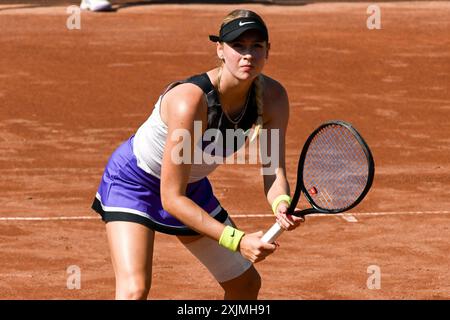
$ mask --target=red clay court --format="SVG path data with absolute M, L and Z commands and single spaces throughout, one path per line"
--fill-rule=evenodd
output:
M 371 147 L 376 163 L 376 174 L 372 190 L 360 205 L 345 215 L 308 217 L 303 228 L 282 235 L 278 251 L 256 266 L 263 278 L 260 299 L 450 299 L 450 293 L 450 90 L 450 2 L 380 2 L 382 29 L 370 31 L 366 26 L 368 3 L 311 3 L 295 6 L 252 4 L 235 5 L 163 4 L 141 3 L 126 6 L 115 3 L 116 12 L 102 13 L 82 12 L 80 30 L 68 30 L 66 7 L 79 1 L 11 1 L 0 4 L 0 192 L 0 299 L 114 299 L 114 276 L 107 246 L 104 224 L 90 208 L 105 164 L 111 152 L 146 120 L 163 88 L 170 82 L 211 68 L 216 65 L 215 47 L 208 39 L 208 34 L 215 33 L 224 15 L 236 7 L 245 7 L 259 12 L 268 24 L 271 41 L 271 52 L 265 72 L 285 85 L 290 96 L 291 112 L 287 141 L 287 166 L 290 185 L 294 188 L 299 151 L 309 133 L 322 122 L 331 119 L 342 119 L 354 124 Z M 202 265 L 171 236 L 156 234 L 151 299 L 222 299 L 222 290 Z M 241 228 L 248 232 L 268 229 L 274 221 L 263 193 L 262 177 L 256 165 L 233 165 L 233 169 L 221 166 L 211 177 L 216 195 Z M 81 268 L 81 290 L 68 290 L 66 268 L 75 264 Z M 368 268 L 374 265 L 381 269 L 381 289 L 368 289 Z

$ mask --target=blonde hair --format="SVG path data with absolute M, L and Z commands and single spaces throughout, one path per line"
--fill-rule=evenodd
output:
M 261 73 L 254 81 L 255 85 L 255 97 L 257 108 L 257 112 L 258 116 L 256 122 L 254 131 L 250 141 L 251 143 L 258 135 L 263 126 L 263 113 L 264 105 L 263 101 L 264 87 L 264 78 Z M 221 26 L 222 27 L 229 22 L 238 18 L 247 18 L 249 17 L 257 19 L 265 26 L 263 19 L 259 15 L 252 11 L 243 9 L 237 9 L 229 13 L 223 20 Z M 221 71 L 219 72 L 218 83 L 220 84 Z M 224 62 L 221 60 L 220 68 L 222 68 Z
M 257 112 L 258 116 L 256 122 L 255 128 L 252 136 L 249 142 L 253 142 L 255 138 L 259 135 L 260 129 L 262 129 L 263 125 L 263 103 L 264 83 L 264 79 L 262 74 L 260 74 L 255 80 L 255 97 L 257 108 Z

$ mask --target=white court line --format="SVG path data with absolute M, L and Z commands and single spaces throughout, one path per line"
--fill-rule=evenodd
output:
M 0 217 L 0 221 L 45 221 L 64 220 L 87 220 L 100 219 L 100 217 L 98 216 L 60 216 L 58 217 Z
M 432 214 L 441 215 L 450 214 L 450 211 L 399 211 L 395 212 L 353 212 L 349 213 L 329 214 L 311 214 L 307 217 L 333 217 L 338 216 L 342 217 L 361 216 L 378 216 L 401 215 L 415 215 Z M 264 217 L 273 217 L 273 214 L 236 214 L 234 215 L 229 215 L 233 218 L 243 218 Z
M 343 213 L 342 218 L 348 222 L 353 223 L 358 222 L 358 221 L 355 216 L 354 216 L 351 214 L 344 214 Z
M 396 212 L 354 212 L 350 213 L 330 214 L 311 214 L 307 216 L 316 217 L 334 217 L 338 216 L 342 217 L 359 216 L 382 216 L 405 215 L 428 215 L 426 214 L 443 215 L 450 214 L 450 211 L 400 211 Z M 47 221 L 70 220 L 98 220 L 101 218 L 98 216 L 59 216 L 55 217 L 0 217 L 0 221 Z M 230 218 L 260 218 L 273 217 L 273 214 L 232 214 Z

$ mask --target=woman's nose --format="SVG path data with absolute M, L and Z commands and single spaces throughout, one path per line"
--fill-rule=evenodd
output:
M 249 59 L 253 57 L 253 53 L 251 48 L 248 48 L 244 49 L 241 53 L 242 56 L 246 58 L 250 58 Z

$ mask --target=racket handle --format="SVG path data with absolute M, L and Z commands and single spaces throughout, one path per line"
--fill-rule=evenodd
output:
M 261 239 L 261 241 L 268 243 L 273 243 L 283 232 L 284 231 L 278 223 L 275 223 L 263 236 Z

